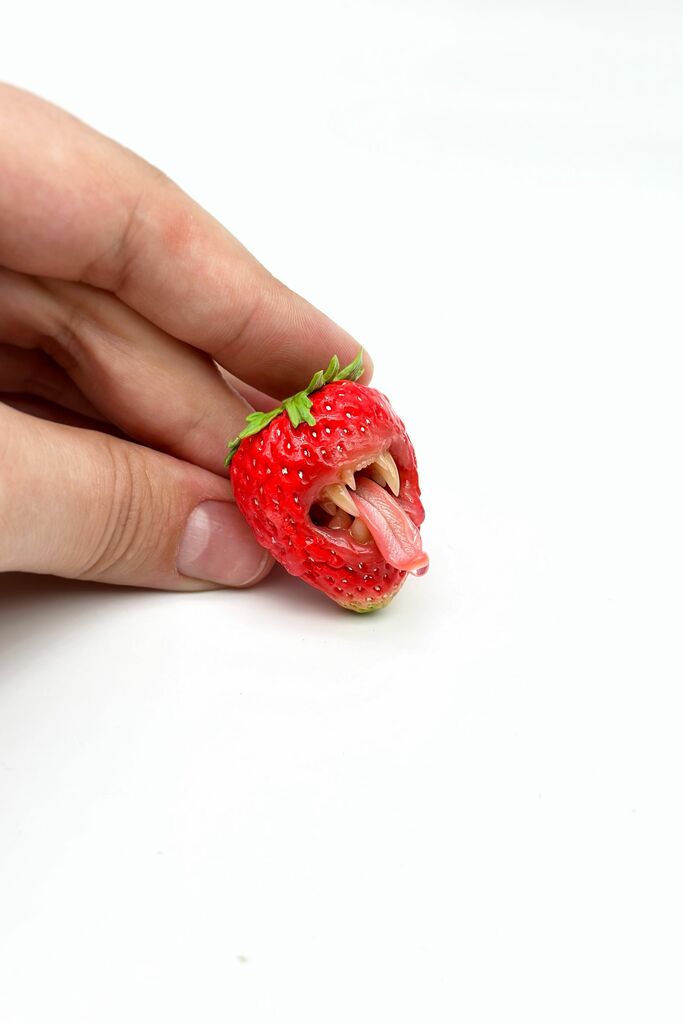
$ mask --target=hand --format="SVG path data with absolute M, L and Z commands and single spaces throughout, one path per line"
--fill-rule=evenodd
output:
M 268 572 L 271 560 L 256 543 L 234 505 L 223 465 L 226 441 L 240 431 L 253 404 L 265 409 L 297 390 L 336 352 L 343 363 L 352 359 L 358 346 L 348 334 L 270 275 L 234 237 L 154 167 L 62 111 L 20 90 L 0 85 L 0 400 L 0 507 L 0 568 L 178 590 L 254 584 Z

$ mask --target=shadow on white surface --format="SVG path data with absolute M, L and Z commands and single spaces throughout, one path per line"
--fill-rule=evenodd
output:
M 346 612 L 319 592 L 299 580 L 292 577 L 277 564 L 263 583 L 259 584 L 258 591 L 266 594 L 269 604 L 274 601 L 283 606 L 287 606 L 306 616 L 313 616 L 330 621 L 339 620 L 340 617 L 348 617 L 351 613 Z
M 72 631 L 76 623 L 80 632 L 87 627 L 88 620 L 99 615 L 106 605 L 133 600 L 144 600 L 147 592 L 100 584 L 62 579 L 52 576 L 16 573 L 0 574 L 0 655 L 4 661 L 10 654 L 16 662 L 23 647 L 28 655 L 34 652 L 38 642 L 42 648 L 50 644 L 52 638 Z M 0 667 L 0 682 L 6 676 Z
M 189 606 L 208 599 L 213 602 L 217 598 L 225 603 L 227 614 L 234 615 L 236 601 L 242 607 L 248 604 L 254 614 L 254 600 L 260 605 L 260 610 L 270 619 L 280 611 L 300 617 L 333 623 L 350 616 L 318 592 L 291 577 L 277 565 L 268 578 L 251 591 L 228 590 L 188 594 L 131 588 L 57 578 L 52 576 L 17 573 L 0 574 L 0 654 L 17 660 L 23 647 L 29 655 L 38 641 L 43 649 L 54 636 L 62 637 L 76 628 L 79 633 L 88 628 L 88 620 L 125 609 L 130 612 L 132 605 L 146 606 L 160 601 L 187 602 Z M 0 681 L 4 674 L 0 668 Z

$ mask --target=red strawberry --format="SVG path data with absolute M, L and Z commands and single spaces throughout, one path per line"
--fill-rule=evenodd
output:
M 236 501 L 257 539 L 292 575 L 298 576 L 346 608 L 362 613 L 385 606 L 402 586 L 408 571 L 420 576 L 428 569 L 428 556 L 422 551 L 419 527 L 424 519 L 414 451 L 403 425 L 386 398 L 376 390 L 355 383 L 362 373 L 362 349 L 352 364 L 340 371 L 336 355 L 325 372 L 319 370 L 307 388 L 268 413 L 251 413 L 244 431 L 230 444 L 227 460 Z

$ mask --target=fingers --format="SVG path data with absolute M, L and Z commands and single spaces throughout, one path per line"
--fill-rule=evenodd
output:
M 280 404 L 276 399 L 241 381 L 216 363 L 219 372 L 221 376 L 231 388 L 238 392 L 246 401 L 252 409 L 256 409 L 262 411 L 267 411 L 275 408 Z
M 92 287 L 48 279 L 40 280 L 0 269 L 0 335 L 16 338 L 19 345 L 47 345 L 54 358 L 65 367 L 76 386 L 105 419 L 115 424 L 129 436 L 223 475 L 226 441 L 240 432 L 251 407 L 229 382 L 223 379 L 215 363 L 206 355 L 168 335 L 125 306 L 112 295 Z
M 97 410 L 83 395 L 65 371 L 43 352 L 0 343 L 0 391 L 7 393 L 27 393 L 57 404 L 78 414 L 95 419 L 100 418 Z
M 124 437 L 125 435 L 112 424 L 77 413 L 60 404 L 30 394 L 5 392 L 0 389 L 0 402 L 21 412 L 50 421 L 80 427 L 86 429 L 103 431 L 113 436 Z
M 354 357 L 358 343 L 324 315 L 272 277 L 230 233 L 152 166 L 57 108 L 19 90 L 0 85 L 0 263 L 26 273 L 86 282 L 115 293 L 127 304 L 168 333 L 208 353 L 232 373 L 257 388 L 280 397 L 302 388 L 315 370 L 323 368 L 335 352 L 343 363 Z M 367 359 L 365 381 L 371 377 L 371 363 Z
M 19 570 L 113 583 L 176 590 L 202 590 L 216 585 L 245 586 L 258 581 L 270 569 L 270 557 L 259 547 L 227 494 L 226 481 L 202 469 L 145 448 L 97 432 L 46 422 L 0 405 L 0 571 Z

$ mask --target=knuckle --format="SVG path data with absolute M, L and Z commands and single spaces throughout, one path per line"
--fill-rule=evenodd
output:
M 132 446 L 113 442 L 107 445 L 108 456 L 106 467 L 103 471 L 102 490 L 109 507 L 104 514 L 102 524 L 96 535 L 91 555 L 81 573 L 84 579 L 100 580 L 114 575 L 121 579 L 133 574 L 147 561 L 157 545 L 159 532 L 154 525 L 158 518 L 154 510 L 159 501 L 148 472 L 144 455 Z
M 124 290 L 132 274 L 139 246 L 138 237 L 150 217 L 150 206 L 155 205 L 168 188 L 178 188 L 164 172 L 153 165 L 145 163 L 140 186 L 127 203 L 122 204 L 120 221 L 107 245 L 82 268 L 80 276 L 84 282 L 106 289 L 116 294 Z

